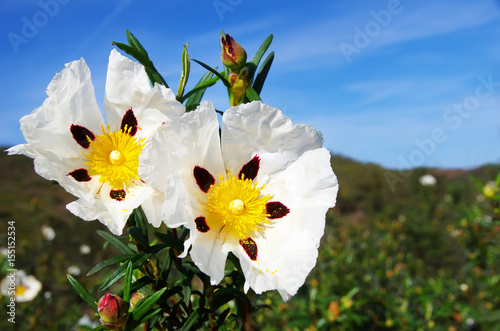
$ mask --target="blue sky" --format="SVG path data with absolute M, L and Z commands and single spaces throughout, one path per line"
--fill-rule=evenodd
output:
M 248 0 L 174 1 L 153 1 L 5 0 L 0 3 L 0 71 L 3 83 L 0 92 L 2 119 L 0 123 L 0 145 L 9 146 L 24 142 L 19 126 L 19 119 L 41 105 L 46 97 L 45 89 L 52 78 L 66 63 L 84 57 L 90 67 L 98 101 L 102 104 L 108 56 L 112 48 L 111 41 L 126 42 L 125 29 L 129 29 L 142 43 L 170 86 L 177 88 L 181 66 L 180 59 L 183 45 L 187 43 L 190 56 L 213 66 L 220 66 L 219 34 L 222 29 L 234 37 L 252 57 L 262 41 L 271 33 L 275 36 L 270 48 L 275 52 L 275 59 L 261 96 L 264 102 L 280 109 L 296 123 L 312 124 L 323 132 L 326 147 L 334 153 L 396 169 L 420 166 L 455 168 L 471 168 L 488 162 L 500 163 L 500 2 L 496 0 L 376 0 L 312 1 L 252 1 Z M 206 97 L 220 109 L 228 108 L 226 91 L 221 84 L 207 92 Z M 193 85 L 205 71 L 194 62 L 189 86 Z

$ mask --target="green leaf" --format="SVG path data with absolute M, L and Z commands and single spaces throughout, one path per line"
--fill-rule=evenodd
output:
M 132 274 L 133 270 L 131 261 L 130 260 L 127 264 L 124 281 L 123 297 L 122 297 L 124 301 L 128 303 L 130 300 L 130 292 L 131 288 Z
M 116 248 L 123 254 L 127 255 L 131 254 L 135 254 L 136 253 L 125 244 L 123 242 L 113 235 L 107 232 L 101 230 L 97 230 L 97 233 Z
M 199 308 L 194 311 L 184 323 L 181 329 L 179 330 L 183 331 L 192 330 L 196 324 L 197 323 L 198 323 L 200 319 L 203 319 L 203 315 L 207 313 L 208 311 L 209 310 L 203 308 Z
M 248 87 L 246 93 L 246 95 L 249 101 L 261 101 L 261 99 L 259 95 L 252 87 Z
M 132 293 L 152 283 L 153 281 L 152 279 L 147 276 L 144 276 L 139 279 L 131 284 L 130 289 L 130 293 Z M 116 293 L 118 296 L 123 297 L 124 292 L 122 288 L 121 290 Z
M 207 88 L 214 85 L 221 78 L 217 77 L 213 77 L 213 73 L 207 72 L 199 81 L 195 87 L 190 91 L 185 94 L 180 101 L 182 104 L 187 98 L 186 107 L 188 109 L 193 109 L 200 104 L 202 98 Z
M 140 230 L 144 237 L 148 238 L 147 221 L 147 219 L 141 207 L 137 207 L 132 213 L 131 216 L 133 219 L 135 224 Z
M 471 176 L 472 179 L 476 186 L 478 190 L 478 191 L 482 193 L 484 188 L 484 186 L 479 179 L 474 176 Z
M 141 63 L 144 67 L 148 67 L 152 65 L 152 63 L 148 56 L 142 53 L 134 47 L 118 42 L 112 42 L 112 44 L 118 47 L 118 48 L 134 58 Z
M 154 254 L 161 250 L 167 247 L 164 245 L 155 245 L 146 251 L 142 251 L 134 256 L 131 260 L 133 264 L 134 269 L 139 267 L 145 262 Z M 107 289 L 114 284 L 119 280 L 124 277 L 126 272 L 127 264 L 123 264 L 115 270 L 105 281 L 97 291 L 103 291 Z
M 229 315 L 231 309 L 229 308 L 225 309 L 220 315 L 217 320 L 217 326 L 219 326 L 219 327 L 223 325 L 227 316 Z
M 134 47 L 122 43 L 116 42 L 111 43 L 116 46 L 120 49 L 134 58 L 145 67 L 146 72 L 150 80 L 151 84 L 158 83 L 168 88 L 168 85 L 161 75 L 158 72 L 151 61 L 148 56 L 142 53 Z
M 133 226 L 128 228 L 127 231 L 130 235 L 142 248 L 142 249 L 146 249 L 149 247 L 149 243 L 147 237 L 144 236 L 142 232 L 137 226 Z
M 129 43 L 129 45 L 133 47 L 145 56 L 149 58 L 148 54 L 141 44 L 140 43 L 131 32 L 127 29 L 126 32 L 127 39 Z
M 215 290 L 213 296 L 214 300 L 213 301 L 213 305 L 214 309 L 217 309 L 224 304 L 234 299 L 236 299 L 250 306 L 251 306 L 251 302 L 245 294 L 238 289 L 234 288 L 219 288 Z
M 100 325 L 91 330 L 94 331 L 98 331 L 107 330 L 107 327 L 104 325 Z
M 271 52 L 267 57 L 260 68 L 258 73 L 253 84 L 253 89 L 254 89 L 256 93 L 260 95 L 263 86 L 273 61 L 274 57 L 274 52 Z
M 146 322 L 147 321 L 157 315 L 162 311 L 162 308 L 157 308 L 150 313 L 144 316 L 138 321 L 137 320 L 136 325 L 139 325 Z
M 126 261 L 131 259 L 134 255 L 130 254 L 128 255 L 121 255 L 113 257 L 101 262 L 92 268 L 86 275 L 89 276 L 109 266 Z
M 182 72 L 180 80 L 177 94 L 176 98 L 178 101 L 182 100 L 184 90 L 188 80 L 190 71 L 190 61 L 189 56 L 187 50 L 187 43 L 184 47 L 182 55 Z
M 184 249 L 184 245 L 182 241 L 181 240 L 176 238 L 170 233 L 169 232 L 165 233 L 155 232 L 154 235 L 169 247 L 171 247 L 179 251 L 181 251 Z
M 273 37 L 272 33 L 271 35 L 268 36 L 259 48 L 258 50 L 254 56 L 253 60 L 251 62 L 256 66 L 254 67 L 258 67 L 259 63 L 260 63 L 261 59 L 267 50 L 272 41 Z
M 72 286 L 79 295 L 96 313 L 98 312 L 97 301 L 77 280 L 70 275 L 68 273 L 67 278 Z
M 214 69 L 200 61 L 199 61 L 195 59 L 192 60 L 199 64 L 206 69 L 214 74 L 218 77 L 219 77 L 226 87 L 230 89 L 231 88 L 231 84 L 228 82 L 226 78 Z
M 167 288 L 166 287 L 154 293 L 150 296 L 141 300 L 134 308 L 130 314 L 126 326 L 126 330 L 130 330 L 137 326 L 140 322 L 141 318 L 147 314 L 150 309 L 160 298 Z

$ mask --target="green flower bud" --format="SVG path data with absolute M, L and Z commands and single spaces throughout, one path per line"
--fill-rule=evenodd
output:
M 222 62 L 225 66 L 229 68 L 233 71 L 238 72 L 245 65 L 247 57 L 246 51 L 230 36 L 228 34 L 224 34 L 221 38 L 221 49 L 222 57 L 221 55 Z
M 250 78 L 248 74 L 248 70 L 249 69 L 245 68 L 240 71 L 239 75 L 233 72 L 228 75 L 228 80 L 231 84 L 231 88 L 229 91 L 229 102 L 231 106 L 235 106 L 239 105 L 242 101 L 250 82 L 249 83 Z
M 143 298 L 147 297 L 146 296 L 144 293 L 138 292 L 134 292 L 131 297 L 130 302 L 130 306 L 129 311 L 132 311 L 137 303 Z
M 101 297 L 98 303 L 98 312 L 101 318 L 101 323 L 108 327 L 115 328 L 123 326 L 127 320 L 126 315 L 128 311 L 128 305 L 123 299 L 118 296 L 108 293 Z

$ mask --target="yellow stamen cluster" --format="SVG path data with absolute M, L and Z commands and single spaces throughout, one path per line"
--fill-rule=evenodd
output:
M 27 288 L 26 286 L 19 284 L 16 285 L 15 293 L 16 295 L 21 296 L 26 292 Z
M 267 202 L 271 199 L 271 195 L 261 196 L 261 191 L 264 186 L 259 188 L 257 181 L 255 185 L 251 179 L 239 179 L 228 174 L 228 179 L 220 175 L 220 183 L 211 187 L 207 204 L 207 210 L 214 216 L 216 220 L 223 223 L 227 231 L 231 232 L 239 238 L 245 238 L 250 235 L 261 226 L 270 223 L 266 209 Z
M 138 172 L 138 167 L 139 163 L 138 159 L 144 145 L 144 139 L 139 140 L 130 135 L 128 130 L 120 130 L 116 132 L 110 131 L 108 125 L 107 130 L 102 126 L 102 135 L 96 136 L 94 140 L 90 141 L 89 152 L 85 155 L 88 160 L 86 163 L 91 166 L 91 175 L 100 175 L 100 182 L 107 183 L 116 189 L 126 187 L 133 180 L 139 179 Z

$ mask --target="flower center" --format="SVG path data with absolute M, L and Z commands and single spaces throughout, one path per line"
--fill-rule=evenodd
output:
M 139 140 L 130 135 L 127 129 L 116 132 L 110 131 L 108 125 L 107 130 L 102 126 L 102 135 L 97 136 L 90 144 L 88 154 L 84 154 L 87 158 L 86 164 L 91 165 L 91 172 L 100 176 L 99 181 L 110 184 L 114 188 L 122 188 L 126 186 L 133 180 L 139 179 L 138 173 L 139 157 L 142 151 L 144 139 Z
M 16 285 L 15 293 L 16 295 L 21 296 L 26 292 L 27 288 L 26 286 L 19 284 Z
M 230 202 L 228 208 L 229 206 L 229 211 L 235 215 L 240 215 L 244 212 L 245 206 L 244 202 L 243 201 L 239 199 L 235 199 Z
M 120 151 L 116 150 L 113 150 L 109 155 L 109 162 L 113 165 L 117 166 L 121 165 L 124 161 L 124 159 Z
M 222 222 L 228 231 L 241 238 L 245 238 L 262 226 L 271 222 L 267 219 L 269 216 L 266 209 L 267 202 L 271 199 L 271 195 L 262 196 L 261 191 L 264 186 L 259 187 L 257 182 L 253 183 L 252 179 L 240 179 L 233 177 L 229 172 L 227 180 L 224 176 L 220 176 L 220 183 L 211 187 L 208 198 L 207 209 L 218 221 Z

